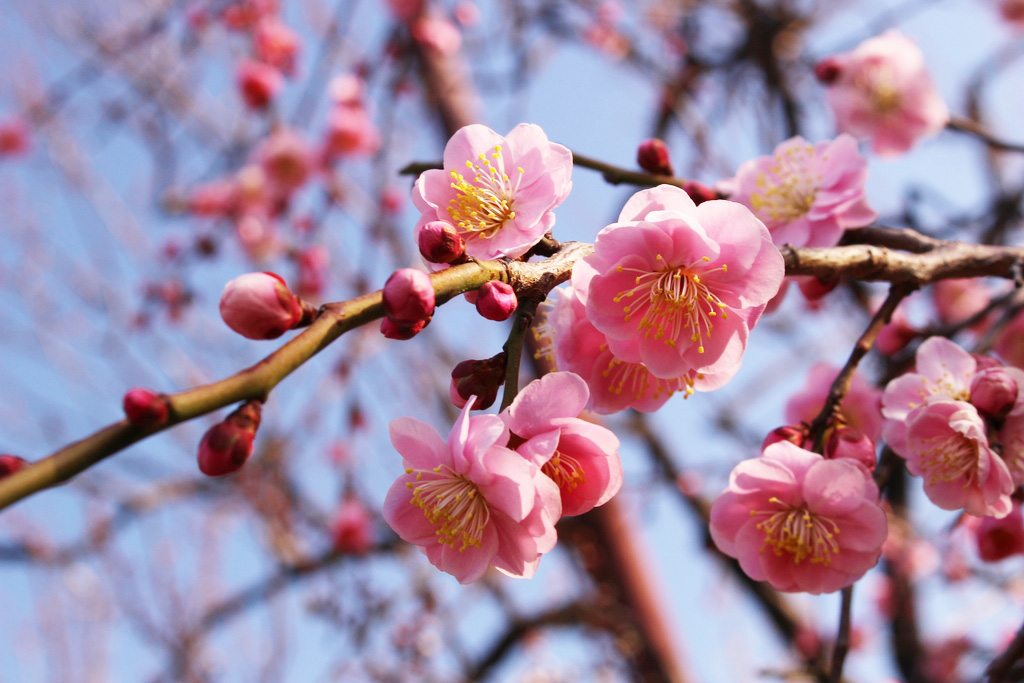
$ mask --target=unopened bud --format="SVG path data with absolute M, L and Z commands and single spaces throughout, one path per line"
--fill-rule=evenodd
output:
M 687 181 L 683 187 L 684 191 L 690 196 L 694 203 L 698 205 L 706 201 L 719 199 L 723 196 L 713 188 L 697 181 Z
M 875 347 L 878 352 L 886 356 L 893 356 L 907 346 L 918 334 L 916 328 L 912 326 L 906 316 L 898 307 L 894 312 L 889 323 L 885 324 L 876 336 Z
M 342 503 L 332 522 L 331 531 L 333 546 L 336 552 L 344 554 L 365 554 L 372 545 L 372 519 L 364 504 L 356 498 L 350 498 Z
M 301 302 L 289 289 L 281 276 L 268 272 L 243 274 L 227 283 L 221 295 L 220 312 L 223 320 L 234 331 L 248 338 L 260 340 L 277 338 L 303 320 L 303 307 Z
M 655 138 L 644 140 L 637 148 L 637 164 L 646 171 L 653 174 L 671 176 L 675 174 L 671 162 L 668 147 L 662 140 Z
M 135 425 L 145 427 L 153 427 L 161 425 L 167 421 L 169 412 L 169 405 L 165 396 L 140 388 L 135 388 L 127 391 L 123 398 L 123 409 L 129 421 Z
M 478 312 L 485 318 L 496 321 L 503 321 L 510 317 L 516 310 L 518 306 L 518 301 L 513 288 L 506 283 L 499 281 L 489 281 L 479 288 L 479 295 L 475 304 Z
M 997 419 L 1004 418 L 1014 406 L 1018 396 L 1019 388 L 1016 381 L 1006 368 L 994 367 L 982 371 L 975 376 L 970 387 L 970 402 L 985 416 Z
M 0 454 L 0 479 L 17 472 L 29 464 L 27 461 L 20 457 L 8 454 Z
M 869 471 L 874 469 L 877 462 L 875 445 L 871 439 L 855 428 L 847 426 L 841 426 L 834 430 L 826 445 L 825 457 L 829 459 L 847 458 L 858 462 L 866 467 Z
M 423 226 L 419 231 L 417 239 L 420 253 L 427 261 L 435 263 L 450 263 L 462 255 L 465 250 L 464 241 L 453 225 L 444 221 L 431 221 Z
M 799 425 L 785 425 L 777 428 L 770 432 L 765 438 L 762 445 L 762 450 L 771 444 L 783 441 L 788 441 L 799 447 L 802 447 L 808 436 L 806 427 Z
M 471 397 L 476 396 L 472 410 L 482 410 L 491 406 L 496 399 L 498 390 L 504 381 L 507 355 L 502 352 L 491 358 L 483 360 L 467 360 L 456 365 L 452 372 L 452 381 L 450 387 L 450 398 L 453 404 L 460 408 L 464 407 Z
M 839 61 L 833 57 L 827 57 L 817 63 L 814 69 L 814 74 L 817 80 L 825 85 L 829 85 L 835 82 L 839 77 L 841 73 L 841 67 Z
M 223 421 L 213 426 L 204 436 L 200 444 L 197 458 L 200 471 L 209 476 L 218 477 L 235 472 L 243 466 L 252 453 L 255 435 L 261 419 L 261 404 L 257 401 L 249 401 L 232 413 Z
M 810 276 L 798 278 L 798 285 L 805 298 L 811 301 L 815 301 L 822 298 L 833 290 L 839 283 L 838 279 L 826 281 L 816 277 Z
M 385 283 L 383 290 L 383 304 L 386 315 L 393 322 L 405 326 L 411 326 L 420 321 L 431 317 L 435 307 L 435 295 L 430 276 L 424 271 L 411 268 L 403 268 L 394 272 Z
M 1017 554 L 1024 554 L 1024 520 L 1019 507 L 1015 507 L 1006 517 L 999 519 L 992 517 L 983 517 L 975 530 L 977 547 L 979 558 L 987 562 L 996 562 Z
M 381 333 L 387 338 L 397 340 L 407 340 L 412 338 L 418 334 L 430 321 L 432 316 L 409 325 L 394 322 L 389 318 L 382 319 L 381 326 Z
M 976 371 L 980 373 L 982 371 L 991 368 L 999 368 L 1004 367 L 1003 363 L 998 359 L 992 356 L 985 354 L 971 354 L 976 363 Z
M 265 109 L 281 89 L 284 83 L 282 74 L 276 67 L 254 60 L 244 60 L 237 66 L 236 80 L 241 95 L 246 104 L 253 109 Z

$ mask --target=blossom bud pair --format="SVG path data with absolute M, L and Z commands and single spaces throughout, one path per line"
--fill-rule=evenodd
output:
M 430 276 L 423 271 L 411 268 L 403 268 L 394 272 L 385 284 L 382 293 L 383 307 L 387 318 L 382 321 L 381 330 L 386 337 L 394 339 L 409 339 L 423 329 L 430 321 L 435 307 L 435 294 Z
M 467 360 L 456 365 L 452 372 L 452 381 L 450 387 L 450 399 L 457 408 L 463 408 L 471 397 L 475 395 L 476 399 L 471 409 L 482 410 L 491 406 L 496 399 L 498 388 L 504 383 L 507 356 L 504 351 L 491 358 L 482 360 Z
M 223 421 L 213 426 L 204 436 L 200 444 L 197 458 L 200 471 L 209 476 L 216 477 L 227 475 L 240 469 L 252 454 L 255 435 L 261 419 L 261 405 L 259 401 L 248 401 L 233 412 Z

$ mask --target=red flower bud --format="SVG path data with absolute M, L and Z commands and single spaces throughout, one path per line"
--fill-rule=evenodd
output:
M 403 268 L 394 272 L 385 283 L 383 290 L 383 304 L 386 315 L 392 322 L 408 327 L 431 317 L 435 307 L 435 295 L 430 276 L 422 270 L 410 268 Z
M 839 61 L 833 57 L 827 57 L 816 64 L 814 68 L 814 74 L 818 81 L 826 85 L 829 85 L 835 82 L 841 74 L 841 67 Z
M 762 445 L 762 450 L 772 443 L 783 441 L 788 441 L 799 447 L 802 447 L 808 435 L 806 427 L 799 425 L 787 425 L 775 429 L 766 436 Z
M 1004 418 L 1014 406 L 1018 397 L 1019 387 L 1013 377 L 1003 367 L 994 367 L 980 371 L 972 381 L 970 389 L 970 402 L 985 416 L 997 419 Z
M 422 227 L 419 232 L 417 238 L 420 253 L 427 261 L 435 263 L 450 263 L 464 254 L 465 248 L 464 241 L 453 225 L 443 221 L 431 221 Z
M 833 290 L 838 284 L 840 280 L 825 281 L 813 276 L 798 278 L 798 285 L 803 295 L 810 301 L 815 301 L 822 298 Z
M 234 331 L 250 339 L 272 339 L 280 336 L 303 319 L 303 307 L 301 301 L 290 291 L 282 278 L 274 273 L 262 272 L 242 275 L 227 283 L 221 295 L 220 312 L 223 320 Z
M 856 429 L 848 426 L 841 426 L 834 430 L 826 445 L 825 457 L 829 459 L 848 458 L 863 464 L 869 470 L 873 470 L 877 462 L 875 445 L 872 440 Z
M 476 396 L 472 410 L 482 410 L 491 406 L 497 397 L 498 388 L 504 383 L 506 363 L 506 354 L 502 352 L 491 358 L 483 360 L 467 360 L 456 365 L 452 372 L 452 381 L 450 387 L 450 398 L 455 406 L 463 408 L 471 397 Z
M 135 425 L 145 427 L 155 427 L 164 423 L 168 420 L 169 405 L 165 396 L 140 388 L 134 388 L 125 393 L 123 400 L 123 409 L 129 421 Z
M 198 463 L 200 471 L 209 476 L 222 476 L 238 471 L 252 454 L 254 438 L 261 419 L 261 404 L 257 401 L 249 401 L 230 414 L 225 420 L 213 426 L 204 436 L 200 444 L 198 454 Z
M 1001 519 L 990 517 L 982 518 L 975 531 L 979 557 L 985 562 L 995 562 L 1017 554 L 1024 554 L 1024 520 L 1019 507 L 1015 507 L 1007 516 Z
M 687 181 L 684 185 L 683 189 L 690 196 L 694 203 L 698 205 L 704 202 L 722 198 L 722 195 L 714 189 L 704 184 L 697 181 Z
M 503 321 L 510 317 L 518 307 L 518 301 L 512 286 L 500 281 L 489 281 L 479 288 L 479 295 L 475 304 L 478 311 L 485 318 L 496 321 Z
M 18 471 L 28 465 L 27 461 L 20 457 L 8 454 L 0 454 L 0 479 L 1 479 Z
M 397 323 L 388 318 L 382 319 L 381 326 L 381 332 L 387 338 L 397 340 L 407 340 L 413 338 L 429 323 L 433 316 L 420 320 L 410 325 Z
M 656 138 L 652 138 L 642 142 L 637 148 L 637 162 L 640 167 L 649 173 L 670 176 L 674 174 L 667 145 L 661 140 Z
M 251 60 L 244 60 L 238 64 L 236 76 L 237 84 L 243 99 L 248 106 L 253 109 L 265 109 L 283 86 L 283 76 L 277 68 L 267 64 Z

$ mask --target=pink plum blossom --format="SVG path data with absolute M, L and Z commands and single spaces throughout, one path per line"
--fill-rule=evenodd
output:
M 314 167 L 314 156 L 308 144 L 301 134 L 291 129 L 282 127 L 274 131 L 260 144 L 255 153 L 255 160 L 263 170 L 266 179 L 279 194 L 285 196 L 298 189 L 309 179 Z
M 303 314 L 302 305 L 298 298 L 290 291 L 282 278 L 273 272 L 247 273 L 234 279 L 225 285 L 220 301 L 220 313 L 225 323 L 234 331 L 250 339 L 272 339 L 280 336 L 299 322 Z
M 1004 461 L 989 446 L 985 423 L 972 404 L 961 401 L 945 401 L 939 400 L 914 410 L 906 417 L 906 434 L 903 449 L 896 452 L 904 457 L 911 474 L 923 477 L 925 493 L 939 508 L 950 510 L 962 509 L 970 515 L 1003 517 L 1011 511 L 1010 495 L 1014 489 L 1011 474 Z
M 324 155 L 328 160 L 343 156 L 370 156 L 376 153 L 380 145 L 380 136 L 371 116 L 367 110 L 361 106 L 339 105 L 334 107 L 328 115 L 327 126 L 324 139 Z
M 711 509 L 710 529 L 712 538 L 722 552 L 737 559 L 745 573 L 755 580 L 766 581 L 778 590 L 817 594 L 833 592 L 852 584 L 878 562 L 887 533 L 886 515 L 878 504 L 879 491 L 866 468 L 849 459 L 827 460 L 785 440 L 767 446 L 762 457 L 743 461 L 731 473 L 728 487 L 714 502 Z
M 740 166 L 734 179 L 728 184 L 730 199 L 748 206 L 770 231 L 774 243 L 779 246 L 789 243 L 795 246 L 827 247 L 836 245 L 846 228 L 862 227 L 874 221 L 878 215 L 868 205 L 864 187 L 868 172 L 866 160 L 860 155 L 854 138 L 844 134 L 831 141 L 826 141 L 813 145 L 798 136 L 785 141 L 776 148 L 771 156 L 759 157 Z
M 985 562 L 997 562 L 1014 555 L 1024 554 L 1024 518 L 1019 505 L 1014 505 L 1012 511 L 1004 518 L 985 517 L 978 520 L 973 529 L 979 557 Z
M 561 495 L 562 515 L 577 515 L 604 504 L 618 492 L 623 478 L 618 450 L 620 442 L 609 429 L 578 418 L 589 398 L 589 391 L 585 382 L 578 376 L 569 372 L 554 372 L 532 382 L 521 391 L 503 414 L 512 433 L 526 441 L 515 449 L 530 461 L 540 466 L 542 471 L 557 484 Z
M 828 99 L 835 116 L 839 130 L 860 137 L 872 137 L 873 149 L 879 155 L 894 156 L 908 151 L 918 139 L 936 134 L 947 124 L 949 114 L 926 69 L 923 55 L 915 42 L 896 30 L 890 31 L 864 41 L 851 52 L 827 58 L 835 70 L 828 88 Z
M 784 275 L 784 262 L 764 225 L 744 205 L 719 199 L 696 205 L 683 189 L 663 185 L 635 193 L 624 206 L 617 222 L 604 228 L 597 236 L 594 252 L 573 266 L 595 270 L 586 295 L 587 317 L 607 337 L 611 351 L 623 357 L 625 348 L 636 344 L 637 356 L 628 360 L 642 362 L 653 375 L 669 380 L 693 372 L 730 376 L 738 370 L 749 334 L 770 299 L 777 293 Z
M 446 443 L 431 426 L 411 418 L 401 418 L 390 423 L 391 442 L 404 459 L 405 471 L 389 489 L 383 505 L 384 519 L 402 539 L 421 548 L 431 563 L 464 584 L 478 580 L 491 565 L 512 577 L 532 577 L 543 553 L 551 550 L 557 540 L 554 524 L 562 513 L 558 486 L 542 472 L 540 466 L 505 446 L 510 435 L 503 418 L 493 415 L 470 416 L 467 405 L 453 427 Z
M 840 406 L 840 415 L 843 423 L 858 430 L 874 442 L 882 436 L 883 420 L 880 410 L 881 392 L 870 385 L 859 373 L 855 372 L 849 389 Z M 785 408 L 786 421 L 791 424 L 811 423 L 823 407 L 832 384 L 839 372 L 840 368 L 824 363 L 819 363 L 811 368 L 804 389 L 789 399 Z
M 956 278 L 938 281 L 931 286 L 931 290 L 937 316 L 940 322 L 946 325 L 960 323 L 983 310 L 990 303 L 991 293 L 984 283 L 976 278 Z
M 564 200 L 571 188 L 572 154 L 565 146 L 549 142 L 541 127 L 531 124 L 519 124 L 505 138 L 483 125 L 473 124 L 456 131 L 445 147 L 443 169 L 427 170 L 417 179 L 412 196 L 415 207 L 423 213 L 416 226 L 417 234 L 428 223 L 437 219 L 454 225 L 463 238 L 468 256 L 483 259 L 522 256 L 554 226 L 555 216 L 552 210 Z

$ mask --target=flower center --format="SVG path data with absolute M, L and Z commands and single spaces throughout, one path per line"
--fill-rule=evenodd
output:
M 712 318 L 718 316 L 720 309 L 723 320 L 729 318 L 724 303 L 709 290 L 693 267 L 674 267 L 667 270 L 654 272 L 618 266 L 617 272 L 637 272 L 633 288 L 620 292 L 613 300 L 619 304 L 624 298 L 637 300 L 623 307 L 624 320 L 628 322 L 636 315 L 640 316 L 637 329 L 649 338 L 664 339 L 664 343 L 673 348 L 684 332 L 689 333 L 691 342 L 698 344 L 698 353 L 704 353 L 703 341 L 710 338 L 713 328 Z M 719 268 L 703 272 L 727 271 L 727 264 Z M 659 254 L 655 258 L 664 264 L 664 258 Z M 704 262 L 710 261 L 710 257 L 701 257 Z
M 943 483 L 964 479 L 964 488 L 968 487 L 976 480 L 978 473 L 979 443 L 958 434 L 949 437 L 938 437 L 922 439 L 922 442 L 937 442 L 934 448 L 923 452 L 920 456 L 920 466 L 930 484 Z
M 798 564 L 809 557 L 812 563 L 828 565 L 832 562 L 832 556 L 840 553 L 840 548 L 834 537 L 840 533 L 838 525 L 829 518 L 812 513 L 804 507 L 791 506 L 773 496 L 768 502 L 778 505 L 781 509 L 774 511 L 761 511 L 751 510 L 751 515 L 767 515 L 767 518 L 757 523 L 756 528 L 765 532 L 764 546 L 771 546 L 778 557 L 787 552 L 791 555 L 794 563 Z
M 439 466 L 429 470 L 406 469 L 407 474 L 416 473 L 416 482 L 406 482 L 406 487 L 412 491 L 411 504 L 422 509 L 427 519 L 438 527 L 435 531 L 439 543 L 455 547 L 456 543 L 461 543 L 459 550 L 463 551 L 470 546 L 481 547 L 483 534 L 490 520 L 490 510 L 475 484 L 446 466 Z
M 576 458 L 556 450 L 552 458 L 541 467 L 541 472 L 554 481 L 561 491 L 566 492 L 572 491 L 585 481 L 585 473 L 580 463 Z
M 656 400 L 664 394 L 671 396 L 677 391 L 683 391 L 685 399 L 695 392 L 693 388 L 694 380 L 687 375 L 668 380 L 654 377 L 642 363 L 636 363 L 626 362 L 611 355 L 601 376 L 607 380 L 609 392 L 616 394 L 621 394 L 625 391 L 636 399 L 650 395 Z M 603 346 L 602 351 L 607 347 Z
M 505 170 L 501 147 L 496 145 L 490 159 L 483 153 L 478 155 L 478 162 L 465 161 L 471 180 L 454 169 L 449 172 L 453 182 L 449 184 L 456 192 L 456 198 L 449 200 L 448 214 L 465 238 L 481 237 L 486 239 L 494 236 L 506 221 L 514 219 L 516 215 L 513 209 L 514 198 L 524 175 L 523 168 L 517 168 L 518 174 L 514 185 Z
M 758 189 L 750 198 L 751 207 L 755 214 L 765 222 L 771 224 L 779 224 L 791 222 L 805 215 L 811 208 L 815 200 L 823 178 L 822 174 L 813 172 L 814 160 L 814 146 L 793 147 L 774 157 L 774 163 L 757 177 L 755 183 Z
M 868 69 L 855 83 L 868 97 L 873 107 L 878 114 L 885 115 L 891 114 L 900 108 L 901 96 L 896 84 L 896 79 L 891 64 L 876 64 Z

